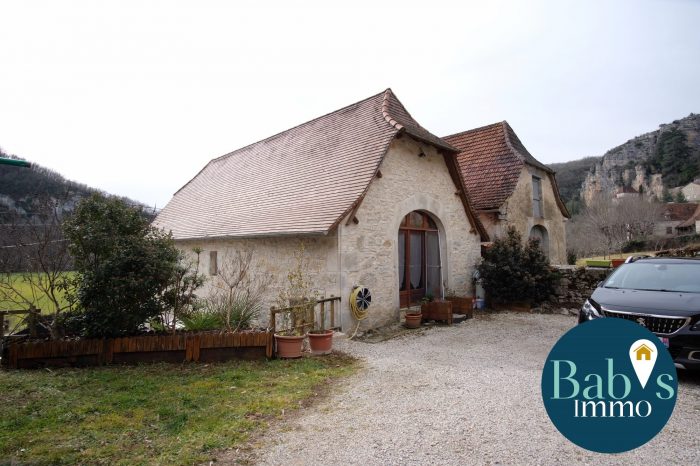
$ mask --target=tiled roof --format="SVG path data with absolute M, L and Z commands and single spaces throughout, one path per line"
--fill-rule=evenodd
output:
M 696 222 L 696 221 L 700 220 L 700 204 L 696 204 L 697 207 L 692 215 L 686 220 L 677 226 L 678 227 L 683 228 L 693 226 Z
M 558 205 L 564 216 L 569 217 L 569 214 L 560 198 L 553 170 L 538 161 L 529 153 L 508 123 L 504 121 L 449 136 L 443 137 L 443 139 L 460 150 L 457 160 L 474 210 L 486 210 L 499 209 L 512 194 L 517 184 L 522 168 L 526 164 L 539 168 L 547 173 L 554 187 Z
M 668 221 L 679 221 L 684 222 L 692 218 L 700 204 L 694 203 L 667 203 L 664 207 L 664 218 Z
M 457 150 L 423 128 L 412 118 L 390 89 L 376 95 L 210 161 L 194 178 L 178 191 L 156 218 L 155 225 L 173 233 L 174 239 L 189 239 L 213 237 L 275 236 L 289 234 L 326 234 L 362 199 L 393 138 L 403 132 L 435 146 L 451 157 Z M 485 235 L 482 227 L 465 201 L 465 207 L 475 227 Z

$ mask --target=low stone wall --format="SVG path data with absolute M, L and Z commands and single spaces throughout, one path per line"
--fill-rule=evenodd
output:
M 612 269 L 575 267 L 574 266 L 558 266 L 557 269 L 561 276 L 560 282 L 556 288 L 554 294 L 549 300 L 532 311 L 545 311 L 557 309 L 569 309 L 578 311 L 586 300 L 596 288 L 598 283 L 605 279 Z

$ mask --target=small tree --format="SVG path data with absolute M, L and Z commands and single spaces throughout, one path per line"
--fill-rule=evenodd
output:
M 178 323 L 192 311 L 197 299 L 195 291 L 201 287 L 205 281 L 205 276 L 199 272 L 201 248 L 194 248 L 192 251 L 195 256 L 194 260 L 190 260 L 183 252 L 179 251 L 178 262 L 174 268 L 172 276 L 169 284 L 163 293 L 163 299 L 167 308 L 162 317 L 162 325 L 172 333 L 176 331 Z
M 687 199 L 685 195 L 682 190 L 679 189 L 675 197 L 675 202 L 680 203 L 687 203 Z
M 484 252 L 482 263 L 477 267 L 483 281 L 483 285 L 490 298 L 498 302 L 512 302 L 523 301 L 534 304 L 544 301 L 553 293 L 557 277 L 556 272 L 549 266 L 548 261 L 541 249 L 537 239 L 531 239 L 523 246 L 521 235 L 511 226 L 507 231 L 506 236 L 495 240 L 492 247 Z
M 95 194 L 80 203 L 73 214 L 64 224 L 64 233 L 70 244 L 70 249 L 75 261 L 76 300 L 80 310 L 81 333 L 86 336 L 99 337 L 126 335 L 138 332 L 146 321 L 160 316 L 166 307 L 162 297 L 170 283 L 178 263 L 179 254 L 170 236 L 150 225 L 141 209 L 131 207 L 121 200 Z

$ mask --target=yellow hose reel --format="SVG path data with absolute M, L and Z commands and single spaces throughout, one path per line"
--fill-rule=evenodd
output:
M 372 299 L 370 290 L 366 287 L 361 285 L 355 285 L 350 296 L 350 306 L 353 317 L 359 321 L 365 319 L 368 315 L 368 310 Z

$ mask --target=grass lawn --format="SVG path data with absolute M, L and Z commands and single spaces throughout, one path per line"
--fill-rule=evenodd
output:
M 251 433 L 265 428 L 269 422 L 298 407 L 332 379 L 350 374 L 356 366 L 352 359 L 335 355 L 321 358 L 306 358 L 294 361 L 233 362 L 216 364 L 165 364 L 76 369 L 0 372 L 0 464 L 13 461 L 23 464 L 190 464 L 209 461 L 217 449 L 235 447 L 244 443 Z
M 30 281 L 26 279 L 25 275 L 19 273 L 11 275 L 12 286 L 19 291 L 20 295 L 32 301 L 37 308 L 41 310 L 43 314 L 50 314 L 56 311 L 54 304 L 46 297 L 42 291 L 33 287 Z M 28 309 L 28 304 L 18 304 L 15 302 L 23 300 L 10 290 L 5 287 L 0 285 L 0 310 L 15 309 Z M 14 328 L 17 321 L 21 320 L 21 317 L 13 316 L 8 316 L 10 323 L 10 328 Z M 5 281 L 5 276 L 1 276 L 0 279 Z M 63 301 L 63 294 L 58 297 Z M 63 306 L 66 303 L 62 301 Z

